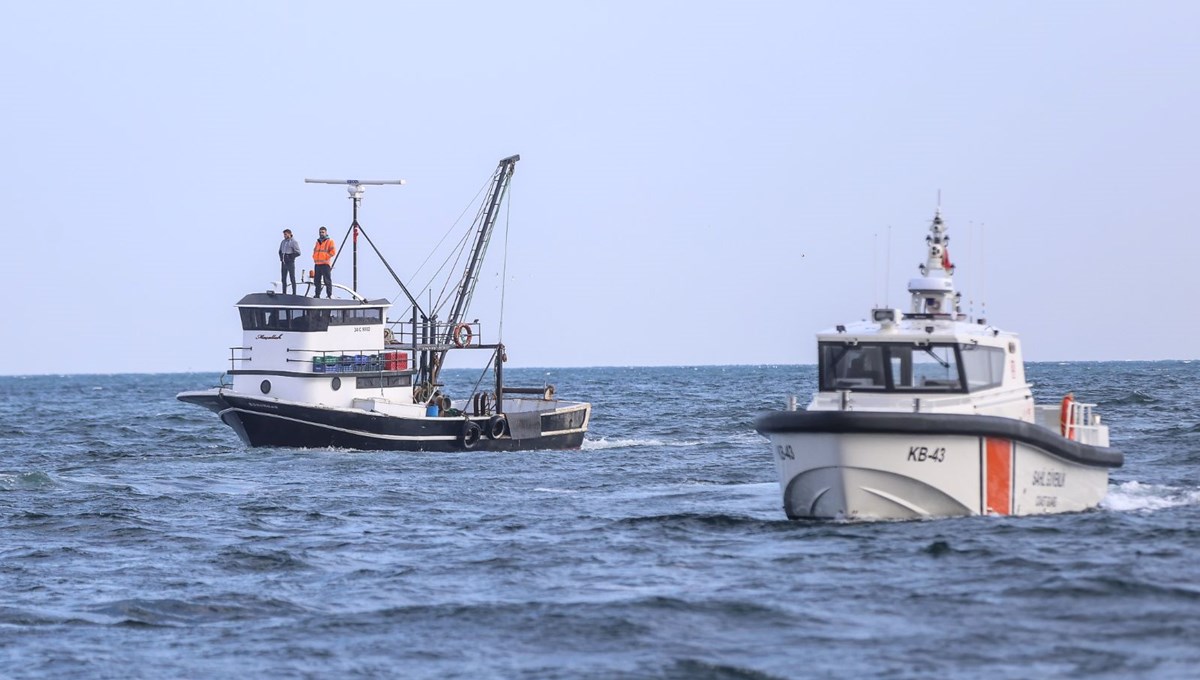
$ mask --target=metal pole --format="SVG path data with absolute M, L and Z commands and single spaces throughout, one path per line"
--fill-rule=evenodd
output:
M 503 343 L 499 343 L 496 352 L 496 367 L 495 371 L 496 383 L 496 413 L 499 414 L 503 413 L 503 365 L 505 353 Z
M 353 290 L 358 291 L 357 280 L 357 242 L 359 225 L 357 219 L 357 212 L 360 199 L 357 194 L 351 197 L 353 202 L 352 223 L 352 286 Z
M 359 202 L 367 185 L 404 185 L 406 180 L 368 180 L 346 179 L 321 179 L 305 178 L 305 183 L 313 183 L 345 185 L 353 202 L 352 243 L 352 289 L 357 293 L 357 238 L 358 232 L 357 211 Z
M 420 368 L 418 376 L 421 382 L 428 382 L 428 370 L 427 372 L 428 359 L 426 350 L 421 350 L 420 355 Z M 422 315 L 420 332 L 422 345 L 427 344 L 428 326 L 428 317 Z

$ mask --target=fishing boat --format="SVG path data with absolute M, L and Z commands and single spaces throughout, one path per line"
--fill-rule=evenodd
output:
M 353 285 L 333 284 L 337 297 L 309 297 L 314 281 L 302 275 L 305 294 L 289 294 L 281 283 L 266 291 L 248 293 L 235 304 L 242 326 L 241 344 L 230 348 L 229 368 L 214 388 L 179 393 L 177 399 L 211 409 L 250 446 L 326 448 L 409 451 L 494 451 L 580 448 L 592 413 L 590 403 L 559 400 L 554 386 L 511 387 L 504 382 L 505 345 L 502 341 L 484 342 L 484 328 L 467 314 L 487 249 L 519 156 L 502 159 L 489 181 L 475 220 L 459 243 L 465 266 L 455 285 L 441 287 L 455 292 L 423 305 L 380 253 L 357 218 L 365 186 L 403 184 L 404 180 L 305 180 L 314 183 L 346 185 L 354 206 L 348 235 L 352 235 Z M 370 245 L 402 291 L 408 305 L 395 321 L 389 319 L 390 299 L 365 297 L 358 292 L 358 243 L 360 236 Z M 452 399 L 441 378 L 448 356 L 471 350 L 489 356 L 474 389 L 462 399 Z
M 762 413 L 755 421 L 756 430 L 770 440 L 783 496 L 783 510 L 789 518 L 877 520 L 983 515 L 1024 515 L 1083 511 L 1097 506 L 1106 495 L 1109 470 L 1123 465 L 1123 455 L 1109 447 L 1109 431 L 1094 406 L 1066 395 L 1060 403 L 1037 405 L 1026 377 L 1019 336 L 963 313 L 948 249 L 949 237 L 939 207 L 926 238 L 927 258 L 909 284 L 910 310 L 872 308 L 869 320 L 841 325 L 817 334 L 818 387 L 804 410 L 796 410 L 797 397 L 789 398 L 787 410 Z

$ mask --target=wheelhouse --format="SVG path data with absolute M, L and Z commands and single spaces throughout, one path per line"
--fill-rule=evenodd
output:
M 818 343 L 820 391 L 846 390 L 880 392 L 945 393 L 975 392 L 998 387 L 1003 381 L 1006 353 L 1004 348 L 987 346 L 973 343 L 905 342 L 870 342 L 844 341 Z

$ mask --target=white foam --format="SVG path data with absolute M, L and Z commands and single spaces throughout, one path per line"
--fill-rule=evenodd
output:
M 1184 488 L 1141 483 L 1136 481 L 1129 481 L 1121 484 L 1110 490 L 1100 506 L 1106 509 L 1123 512 L 1154 511 L 1175 507 L 1200 504 L 1200 488 Z
M 668 443 L 658 439 L 616 439 L 610 440 L 603 437 L 597 440 L 585 439 L 580 448 L 584 450 L 598 450 L 616 448 L 627 448 L 648 446 L 657 447 L 680 447 L 699 446 L 702 442 L 694 441 L 676 441 Z

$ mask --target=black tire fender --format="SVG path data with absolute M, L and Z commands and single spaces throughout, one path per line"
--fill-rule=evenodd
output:
M 482 430 L 478 423 L 469 420 L 465 420 L 460 433 L 460 443 L 464 449 L 472 449 L 480 441 L 482 434 Z
M 500 439 L 507 431 L 507 419 L 502 415 L 495 415 L 488 421 L 487 434 L 488 438 L 493 439 Z

